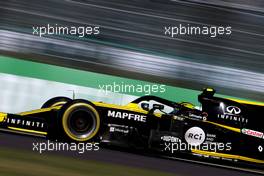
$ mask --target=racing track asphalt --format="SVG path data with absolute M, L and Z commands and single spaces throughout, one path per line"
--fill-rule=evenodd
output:
M 178 175 L 187 176 L 201 175 L 206 176 L 232 176 L 236 175 L 243 176 L 251 176 L 258 175 L 252 173 L 244 172 L 222 168 L 197 164 L 181 161 L 165 159 L 147 156 L 144 156 L 137 154 L 122 152 L 115 150 L 101 149 L 97 152 L 88 152 L 84 154 L 78 154 L 74 152 L 67 152 L 53 153 L 59 155 L 64 155 L 70 157 L 76 157 L 83 160 L 84 163 L 86 159 L 87 160 L 93 160 L 106 163 L 110 163 L 119 165 L 123 165 L 138 168 L 142 168 L 160 171 L 171 173 L 174 173 Z M 0 133 L 0 146 L 2 147 L 19 150 L 23 149 L 24 150 L 32 151 L 32 143 L 38 142 L 42 142 L 43 139 L 28 137 L 19 136 L 10 134 L 6 134 Z

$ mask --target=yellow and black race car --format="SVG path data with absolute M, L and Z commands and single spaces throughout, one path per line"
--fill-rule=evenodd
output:
M 48 100 L 40 109 L 32 111 L 15 114 L 0 113 L 0 131 L 15 133 L 44 137 L 53 140 L 58 140 L 80 142 L 85 142 L 96 141 L 102 144 L 105 144 L 139 150 L 149 151 L 161 156 L 176 157 L 186 157 L 195 158 L 211 162 L 240 163 L 256 167 L 264 168 L 264 103 L 255 103 L 244 101 L 214 97 L 215 90 L 207 88 L 199 95 L 198 99 L 202 105 L 201 110 L 196 109 L 191 103 L 182 102 L 178 103 L 153 96 L 144 96 L 139 98 L 124 106 L 115 105 L 78 99 L 74 100 L 64 97 L 58 97 Z

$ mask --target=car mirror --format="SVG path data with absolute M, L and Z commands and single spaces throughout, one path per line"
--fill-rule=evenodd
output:
M 144 110 L 149 111 L 149 104 L 147 103 L 141 103 L 141 108 Z

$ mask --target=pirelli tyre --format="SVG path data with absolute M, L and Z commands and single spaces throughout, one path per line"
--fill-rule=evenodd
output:
M 90 102 L 85 100 L 74 100 L 64 105 L 63 106 L 60 113 L 60 120 L 61 132 L 62 132 L 65 139 L 68 140 L 76 142 L 83 142 L 94 141 L 94 140 L 97 135 L 99 131 L 100 125 L 100 117 L 98 111 L 97 111 L 95 106 Z
M 63 105 L 67 103 L 72 100 L 73 99 L 71 99 L 67 97 L 59 96 L 61 97 L 55 97 L 50 99 L 46 102 L 43 104 L 41 108 L 48 108 L 56 106 Z

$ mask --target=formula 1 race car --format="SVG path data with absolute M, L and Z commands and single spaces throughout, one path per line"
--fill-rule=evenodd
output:
M 126 148 L 149 151 L 158 155 L 172 157 L 185 156 L 210 161 L 217 161 L 233 163 L 242 163 L 264 168 L 264 118 L 262 117 L 264 113 L 264 104 L 224 98 L 214 97 L 215 92 L 213 89 L 207 88 L 197 97 L 202 106 L 200 110 L 190 103 L 178 103 L 153 96 L 144 96 L 139 98 L 124 106 L 115 105 L 78 99 L 74 100 L 64 97 L 58 97 L 50 99 L 43 105 L 41 109 L 17 114 L 12 114 L 0 113 L 0 130 L 6 132 L 26 134 L 45 137 L 49 139 L 79 142 L 86 142 L 95 141 L 104 144 Z

